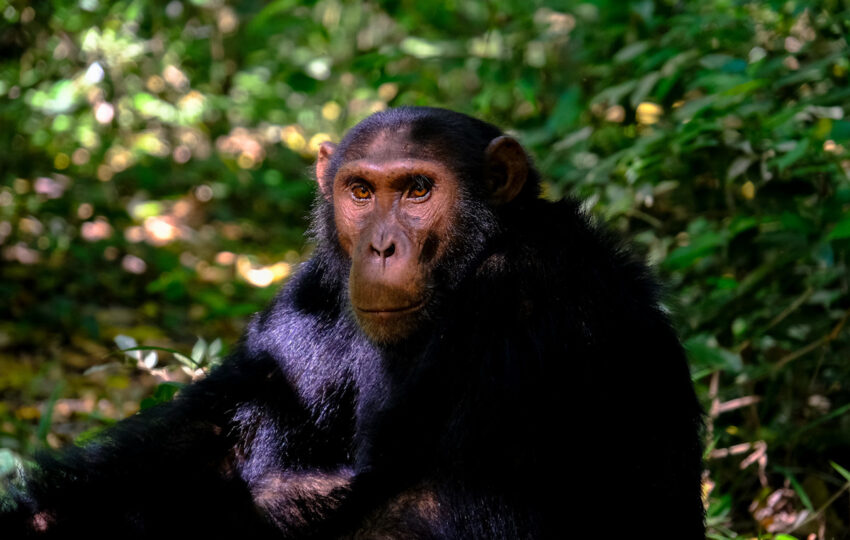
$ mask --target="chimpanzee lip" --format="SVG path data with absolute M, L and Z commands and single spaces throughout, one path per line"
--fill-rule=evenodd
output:
M 396 307 L 371 307 L 367 308 L 355 306 L 356 310 L 362 313 L 371 315 L 388 313 L 389 314 L 401 314 L 415 312 L 422 308 L 424 301 L 420 301 L 412 304 Z

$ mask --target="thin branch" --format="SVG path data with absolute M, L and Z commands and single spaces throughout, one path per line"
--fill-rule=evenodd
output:
M 850 482 L 848 482 L 839 490 L 830 497 L 818 510 L 811 514 L 804 520 L 797 524 L 787 532 L 792 532 L 815 520 L 823 514 L 829 506 L 830 506 L 846 491 L 850 488 Z
M 776 316 L 762 329 L 758 332 L 758 336 L 763 334 L 781 322 L 806 302 L 814 292 L 813 288 L 809 287 L 784 310 Z M 752 338 L 746 340 L 738 346 L 738 352 L 745 350 L 751 346 L 752 342 Z
M 745 396 L 724 402 L 718 405 L 716 411 L 717 415 L 741 408 L 758 403 L 761 399 L 760 396 Z
M 791 353 L 781 358 L 773 367 L 773 371 L 778 371 L 790 362 L 838 338 L 850 315 L 850 309 L 847 309 L 842 318 L 828 334 L 798 350 Z

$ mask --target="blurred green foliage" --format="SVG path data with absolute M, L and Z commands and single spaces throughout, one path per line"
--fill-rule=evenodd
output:
M 313 191 L 310 168 L 318 143 L 333 138 L 375 110 L 403 104 L 444 106 L 490 120 L 516 133 L 538 161 L 552 199 L 571 192 L 636 243 L 670 286 L 670 307 L 689 350 L 694 379 L 708 414 L 706 491 L 711 535 L 717 539 L 789 532 L 799 537 L 830 538 L 847 536 L 850 453 L 850 291 L 850 155 L 848 5 L 840 0 L 751 2 L 740 0 L 656 1 L 345 2 L 338 0 L 261 2 L 104 0 L 0 2 L 0 344 L 0 475 L 42 444 L 57 446 L 154 402 L 170 399 L 179 383 L 199 374 L 191 367 L 146 353 L 110 354 L 125 335 L 154 350 L 184 351 L 183 359 L 216 360 L 222 349 L 195 336 L 233 343 L 247 317 L 265 303 L 309 248 L 303 239 Z M 641 485 L 611 492 L 618 503 L 641 492 Z M 664 508 L 647 519 L 663 525 Z M 642 417 L 647 430 L 666 428 Z

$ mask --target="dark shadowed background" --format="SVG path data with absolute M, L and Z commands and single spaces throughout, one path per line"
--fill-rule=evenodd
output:
M 669 286 L 669 306 L 689 352 L 694 382 L 708 414 L 705 489 L 710 537 L 837 538 L 850 535 L 850 260 L 850 97 L 848 43 L 850 8 L 844 1 L 515 1 L 263 2 L 107 0 L 0 2 L 0 476 L 9 476 L 38 449 L 83 441 L 104 426 L 164 399 L 226 355 L 250 315 L 266 303 L 310 249 L 303 236 L 314 190 L 310 169 L 320 142 L 333 139 L 371 112 L 402 104 L 443 106 L 483 118 L 511 131 L 529 148 L 546 179 L 550 199 L 571 193 L 586 199 L 588 209 L 630 238 Z M 641 495 L 642 487 L 626 478 L 609 492 L 611 512 Z M 664 526 L 664 507 L 629 528 L 637 533 Z M 635 404 L 622 419 L 664 431 Z M 622 440 L 624 458 L 643 441 Z M 583 518 L 564 509 L 565 525 Z

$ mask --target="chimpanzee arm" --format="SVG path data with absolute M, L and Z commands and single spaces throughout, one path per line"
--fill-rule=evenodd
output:
M 111 427 L 87 444 L 41 455 L 22 486 L 18 486 L 0 514 L 0 529 L 14 537 L 36 536 L 62 538 L 81 532 L 86 536 L 105 534 L 117 537 L 146 537 L 159 534 L 238 535 L 255 538 L 296 532 L 334 507 L 349 474 L 339 460 L 325 449 L 331 438 L 314 416 L 322 412 L 320 403 L 308 408 L 284 373 L 283 362 L 262 348 L 245 345 L 207 378 L 184 389 L 172 402 L 148 409 Z M 339 394 L 330 393 L 329 399 L 343 399 Z M 336 498 L 328 495 L 335 488 Z
M 72 533 L 97 534 L 132 537 L 166 533 L 239 532 L 262 537 L 270 528 L 255 506 L 250 491 L 240 475 L 238 450 L 258 444 L 256 440 L 243 440 L 236 430 L 235 419 L 247 409 L 257 410 L 260 401 L 247 395 L 251 386 L 256 390 L 273 383 L 274 371 L 250 372 L 235 364 L 222 367 L 208 379 L 189 387 L 172 402 L 146 410 L 106 430 L 90 443 L 39 456 L 22 489 L 14 494 L 15 508 L 0 516 L 0 528 L 14 537 L 32 534 L 49 537 L 66 537 Z M 278 388 L 279 411 L 293 411 L 292 417 L 299 415 L 292 392 L 284 386 Z M 281 425 L 283 419 L 267 417 L 261 421 Z

